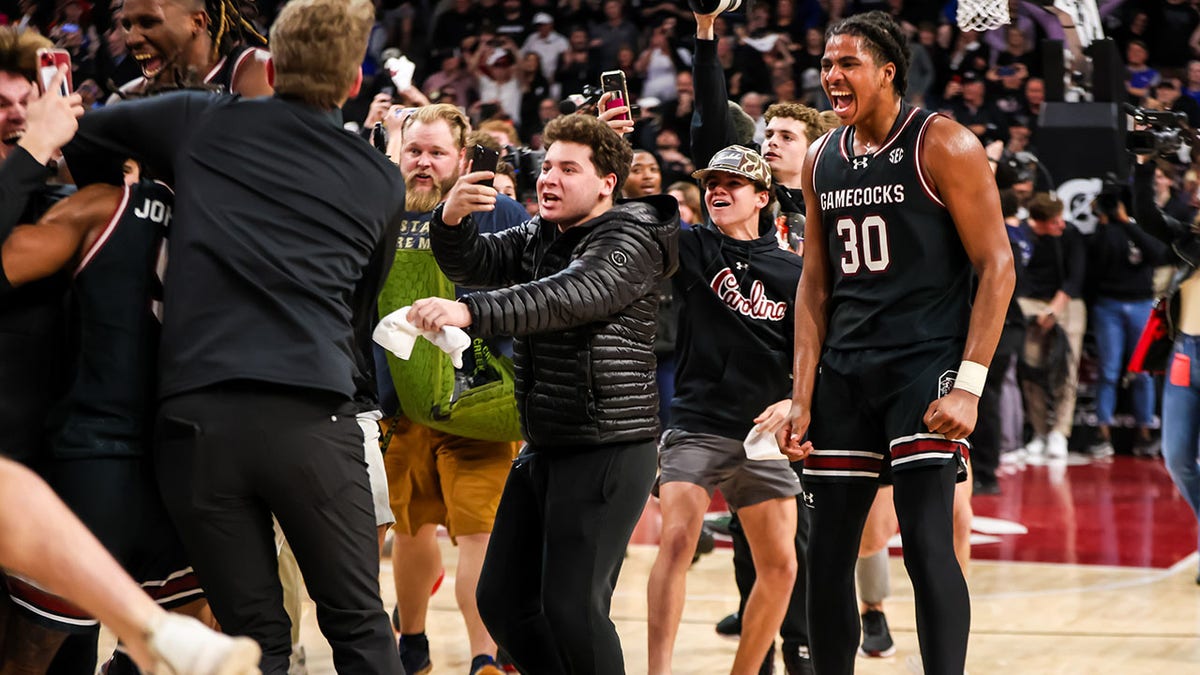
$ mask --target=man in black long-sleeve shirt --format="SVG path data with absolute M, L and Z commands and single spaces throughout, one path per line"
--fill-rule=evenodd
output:
M 1053 396 L 1048 399 L 1047 392 L 1035 383 L 1024 382 L 1027 416 L 1036 436 L 1025 448 L 1030 455 L 1062 459 L 1066 457 L 1073 421 L 1080 356 L 1087 319 L 1082 294 L 1086 271 L 1086 246 L 1079 231 L 1063 219 L 1063 203 L 1048 194 L 1037 194 L 1029 205 L 1029 229 L 1032 233 L 1032 252 L 1016 294 L 1022 311 L 1028 321 L 1035 321 L 1039 331 L 1049 331 L 1057 324 L 1065 331 L 1070 348 L 1064 380 L 1053 384 Z M 1035 338 L 1037 331 L 1030 327 Z
M 1097 391 L 1097 421 L 1099 437 L 1090 449 L 1092 456 L 1105 457 L 1113 455 L 1110 430 L 1116 405 L 1118 382 L 1123 375 L 1128 358 L 1149 318 L 1154 300 L 1153 274 L 1155 267 L 1166 262 L 1168 247 L 1130 221 L 1123 202 L 1114 193 L 1098 196 L 1093 207 L 1099 221 L 1095 232 L 1089 240 L 1089 268 L 1092 272 L 1090 280 L 1095 296 L 1091 309 L 1100 369 Z M 1135 454 L 1150 456 L 1158 454 L 1150 433 L 1155 407 L 1154 385 L 1148 373 L 1132 373 L 1133 410 L 1139 433 L 1134 445 Z
M 392 255 L 390 225 L 404 206 L 403 184 L 395 167 L 356 136 L 341 129 L 337 108 L 356 92 L 374 10 L 366 0 L 295 0 L 284 8 L 271 33 L 275 98 L 245 99 L 189 92 L 118 105 L 87 116 L 66 155 L 81 183 L 110 178 L 116 161 L 130 154 L 175 181 L 177 196 L 166 277 L 155 458 L 161 490 L 223 629 L 255 638 L 263 648 L 263 672 L 286 673 L 291 643 L 278 580 L 270 514 L 277 516 L 318 606 L 320 626 L 333 647 L 335 668 L 341 673 L 393 673 L 401 669 L 379 594 L 375 521 L 354 404 L 359 363 L 352 320 L 373 302 Z

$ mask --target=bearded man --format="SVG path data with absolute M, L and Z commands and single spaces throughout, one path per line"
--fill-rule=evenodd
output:
M 472 656 L 471 674 L 500 675 L 494 661 L 497 648 L 477 612 L 475 590 L 503 486 L 517 448 L 512 442 L 465 437 L 465 431 L 438 423 L 438 430 L 424 424 L 428 406 L 418 403 L 440 371 L 415 352 L 411 361 L 392 361 L 392 381 L 379 383 L 389 433 L 385 462 L 392 508 L 395 517 L 393 553 L 397 599 L 396 623 L 401 634 L 399 646 L 406 673 L 424 673 L 431 667 L 425 626 L 431 588 L 435 587 L 443 568 L 436 535 L 438 525 L 446 526 L 459 551 L 455 588 L 456 599 L 466 625 Z M 467 138 L 471 130 L 468 118 L 457 108 L 446 103 L 420 107 L 403 121 L 401 133 L 392 143 L 392 158 L 398 162 L 406 185 L 406 215 L 399 231 L 396 257 L 381 297 L 381 312 L 391 312 L 433 292 L 448 293 L 454 286 L 439 270 L 430 250 L 429 226 L 434 208 L 444 202 L 451 187 L 468 168 Z M 490 232 L 521 224 L 528 217 L 524 208 L 512 199 L 500 196 L 492 212 L 483 214 Z M 468 376 L 485 360 L 474 345 L 461 372 Z M 377 368 L 379 376 L 386 379 L 389 368 Z M 394 386 L 399 400 L 388 395 Z

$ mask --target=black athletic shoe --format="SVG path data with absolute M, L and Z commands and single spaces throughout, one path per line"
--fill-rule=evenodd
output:
M 1000 487 L 996 478 L 987 478 L 977 476 L 974 481 L 973 486 L 973 495 L 980 496 L 992 496 L 1001 494 Z
M 879 658 L 892 656 L 896 650 L 895 645 L 890 633 L 885 615 L 882 611 L 874 610 L 868 610 L 862 617 L 863 639 L 859 654 L 863 656 Z
M 740 639 L 741 624 L 740 615 L 735 612 L 725 617 L 718 622 L 715 629 L 718 635 L 726 638 L 735 639 Z
M 1161 455 L 1161 441 L 1157 439 L 1139 439 L 1133 443 L 1132 451 L 1136 457 L 1154 458 Z
M 814 669 L 808 647 L 804 644 L 784 642 L 782 646 L 783 661 L 786 675 L 815 675 Z
M 430 658 L 428 640 L 424 633 L 411 635 L 401 635 L 398 645 L 400 658 L 406 674 L 411 675 L 426 675 L 432 671 L 432 664 Z
M 710 553 L 715 549 L 715 537 L 709 528 L 706 523 L 702 528 L 697 543 L 692 562 L 693 564 L 699 560 L 702 555 Z
M 774 665 L 775 646 L 773 641 L 772 641 L 762 665 L 760 666 L 759 675 L 774 675 L 775 670 Z

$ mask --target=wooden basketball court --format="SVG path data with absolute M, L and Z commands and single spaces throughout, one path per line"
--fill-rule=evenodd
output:
M 972 675 L 1000 673 L 1077 675 L 1109 673 L 1163 675 L 1200 674 L 1200 587 L 1197 583 L 1196 524 L 1159 461 L 1121 456 L 1106 462 L 1091 462 L 1075 455 L 1066 463 L 1011 468 L 1001 479 L 1002 495 L 974 498 L 976 517 L 970 583 L 973 618 L 967 670 Z M 688 578 L 688 598 L 675 654 L 676 673 L 699 674 L 728 672 L 737 643 L 716 636 L 713 625 L 738 605 L 729 549 L 722 547 L 693 565 Z M 646 672 L 646 581 L 656 550 L 652 543 L 630 546 L 611 612 L 622 637 L 629 674 Z M 920 673 L 912 593 L 897 547 L 891 549 L 892 595 L 885 607 L 898 653 L 887 659 L 859 659 L 857 673 Z M 448 572 L 445 583 L 432 600 L 428 627 L 435 673 L 465 674 L 471 658 L 453 592 L 454 547 L 443 538 L 442 548 Z M 320 638 L 311 606 L 303 623 L 309 673 L 334 673 L 328 647 Z M 391 564 L 384 560 L 380 579 L 388 611 L 394 601 Z

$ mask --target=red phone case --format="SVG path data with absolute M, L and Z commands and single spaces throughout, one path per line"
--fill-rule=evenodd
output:
M 62 50 L 40 50 L 38 54 L 39 61 L 38 84 L 41 93 L 45 93 L 50 83 L 60 67 L 65 66 L 67 71 L 60 94 L 67 97 L 73 89 L 73 84 L 71 80 L 71 63 L 69 53 Z
M 1190 387 L 1191 365 L 1190 358 L 1187 354 L 1176 353 L 1171 364 L 1169 376 L 1169 380 L 1172 385 L 1183 387 Z

